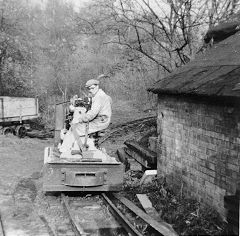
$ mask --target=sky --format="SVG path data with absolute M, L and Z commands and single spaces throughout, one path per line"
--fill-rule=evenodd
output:
M 160 9 L 159 4 L 156 4 L 157 0 L 147 0 L 147 3 L 148 1 L 150 5 L 157 13 L 162 14 L 163 12 L 168 10 L 166 7 L 167 6 L 163 3 L 167 0 L 160 2 L 161 7 Z M 72 3 L 76 11 L 77 11 L 87 3 L 91 2 L 93 0 L 62 0 L 66 2 Z M 44 6 L 48 0 L 26 0 L 28 3 L 33 4 L 38 4 L 44 7 Z M 137 1 L 144 7 L 145 7 L 140 0 L 135 0 Z M 164 11 L 163 10 L 164 8 Z
M 84 4 L 85 4 L 92 1 L 93 0 L 64 0 L 64 1 L 73 3 L 73 4 L 76 8 L 77 9 L 84 6 Z M 44 3 L 48 0 L 28 0 L 26 1 L 30 2 L 34 4 L 37 4 L 44 5 Z M 157 5 L 156 5 L 154 0 L 149 0 L 149 2 L 153 8 L 154 6 L 157 7 Z
M 64 1 L 73 3 L 73 5 L 77 8 L 84 6 L 84 4 L 91 1 L 92 0 L 64 0 Z M 47 0 L 28 0 L 29 3 L 44 5 Z
M 75 7 L 76 6 L 78 8 L 84 6 L 84 4 L 91 1 L 92 0 L 65 0 L 65 1 L 73 3 Z

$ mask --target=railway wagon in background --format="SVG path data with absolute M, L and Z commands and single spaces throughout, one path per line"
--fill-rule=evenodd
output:
M 5 134 L 12 133 L 20 137 L 24 137 L 26 134 L 27 129 L 29 129 L 29 121 L 31 120 L 39 117 L 38 104 L 38 98 L 18 97 L 0 96 L 0 134 Z
M 97 145 L 91 146 L 81 154 L 70 155 L 72 154 L 58 156 L 54 151 L 60 142 L 60 132 L 66 125 L 66 116 L 69 104 L 65 103 L 56 105 L 55 114 L 55 127 L 54 142 L 53 146 L 45 148 L 44 157 L 43 180 L 43 192 L 105 192 L 112 191 L 114 192 L 122 190 L 124 169 L 124 165 L 114 157 L 109 156 L 106 152 L 104 148 L 101 148 Z M 95 144 L 99 134 L 97 133 L 93 134 L 94 138 L 88 136 L 88 141 Z

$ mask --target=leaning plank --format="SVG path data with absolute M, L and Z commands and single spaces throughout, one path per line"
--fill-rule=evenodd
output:
M 148 215 L 134 204 L 130 201 L 124 197 L 120 196 L 116 194 L 113 194 L 114 197 L 120 201 L 133 212 L 152 227 L 158 232 L 162 235 L 167 236 L 174 236 L 178 235 L 170 225 L 164 222 L 158 222 Z
M 133 140 L 126 140 L 124 143 L 129 149 L 134 151 L 136 153 L 143 157 L 143 159 L 147 161 L 149 164 L 150 165 L 156 165 L 157 161 L 157 154 L 149 149 L 141 145 L 137 142 Z
M 121 212 L 112 202 L 105 193 L 102 193 L 102 196 L 103 198 L 107 203 L 110 207 L 110 211 L 112 212 L 113 216 L 117 218 L 118 222 L 123 225 L 124 225 L 124 227 L 128 232 L 131 235 L 142 236 L 142 235 L 130 222 Z
M 145 159 L 140 155 L 134 151 L 130 149 L 127 148 L 126 151 L 127 154 L 134 159 L 144 167 L 147 169 L 151 168 L 150 167 L 148 161 Z
M 146 213 L 154 219 L 159 222 L 162 222 L 162 220 L 160 216 L 154 207 L 153 207 L 151 202 L 146 194 L 136 194 L 138 199 L 139 199 L 140 202 Z
M 127 156 L 125 150 L 125 148 L 120 148 L 118 149 L 117 150 L 117 155 L 119 160 L 126 165 L 127 163 Z

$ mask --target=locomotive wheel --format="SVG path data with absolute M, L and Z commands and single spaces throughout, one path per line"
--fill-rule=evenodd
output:
M 17 136 L 21 138 L 25 137 L 26 135 L 26 128 L 23 126 L 17 126 L 15 130 Z

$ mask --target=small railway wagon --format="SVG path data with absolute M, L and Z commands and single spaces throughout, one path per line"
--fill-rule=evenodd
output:
M 70 191 L 75 192 L 82 191 L 95 192 L 119 191 L 122 189 L 124 169 L 124 165 L 116 159 L 108 155 L 104 149 L 96 148 L 85 150 L 84 155 L 79 154 L 64 156 L 57 156 L 54 151 L 54 146 L 50 147 L 46 147 L 44 154 L 43 191 L 48 192 L 61 192 Z M 66 108 L 66 104 L 56 104 L 55 133 L 55 148 L 59 141 L 59 132 L 64 126 Z
M 29 121 L 33 119 L 35 119 L 39 117 L 38 106 L 38 98 L 16 97 L 0 96 L 0 134 L 5 134 L 12 133 L 17 135 L 21 137 L 25 136 L 26 132 L 26 131 L 29 127 Z

